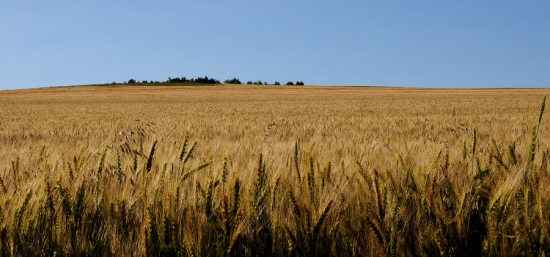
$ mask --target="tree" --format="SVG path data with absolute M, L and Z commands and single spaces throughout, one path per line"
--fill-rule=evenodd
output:
M 134 84 L 137 82 L 133 79 L 130 79 L 130 81 L 129 79 L 127 83 L 130 84 Z
M 296 85 L 300 85 L 303 86 L 304 84 L 304 82 L 302 81 L 298 81 L 297 80 Z
M 239 80 L 240 79 L 234 78 L 230 80 L 228 79 L 223 82 L 226 84 L 241 84 L 241 81 Z
M 274 85 L 280 85 L 280 84 L 277 80 L 276 82 L 275 80 Z
M 295 84 L 291 81 L 289 81 L 285 84 L 288 85 L 293 85 Z
M 212 78 L 208 78 L 206 75 L 204 78 L 198 77 L 198 78 L 194 80 L 194 82 L 204 84 L 220 84 L 220 81 Z M 193 81 L 193 80 L 194 79 L 190 80 Z

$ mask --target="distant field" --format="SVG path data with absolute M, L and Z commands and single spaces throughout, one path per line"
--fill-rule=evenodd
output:
M 291 255 L 305 256 L 326 255 L 372 256 L 385 255 L 511 255 L 550 254 L 550 176 L 547 165 L 550 145 L 550 121 L 546 113 L 539 122 L 543 97 L 550 94 L 550 89 L 422 89 L 362 87 L 222 86 L 97 86 L 0 91 L 0 244 L 2 254 L 15 255 L 140 255 L 216 256 Z
M 247 168 L 257 165 L 248 158 L 262 153 L 266 156 L 280 157 L 290 155 L 298 139 L 307 151 L 312 144 L 319 158 L 327 158 L 338 164 L 344 158 L 351 166 L 359 156 L 373 166 L 382 161 L 378 157 L 394 159 L 395 155 L 422 149 L 425 159 L 444 147 L 461 149 L 463 140 L 470 141 L 472 130 L 476 127 L 481 149 L 487 149 L 491 138 L 506 144 L 528 140 L 531 127 L 536 118 L 543 95 L 550 93 L 550 89 L 520 90 L 513 89 L 501 90 L 456 90 L 400 89 L 342 87 L 277 87 L 267 86 L 145 87 L 74 87 L 0 92 L 2 115 L 0 134 L 2 146 L 8 146 L 9 151 L 1 154 L 12 159 L 34 146 L 39 148 L 43 145 L 71 153 L 77 150 L 95 151 L 121 139 L 117 135 L 122 131 L 136 131 L 138 127 L 145 129 L 151 140 L 157 139 L 163 141 L 158 147 L 168 150 L 181 140 L 187 130 L 191 138 L 199 142 L 197 156 L 219 159 L 226 155 L 235 155 L 236 169 Z M 273 163 L 275 169 L 285 169 L 285 158 L 278 158 L 280 163 Z M 549 127 L 543 127 L 541 131 L 546 139 Z M 548 141 L 544 139 L 542 147 L 547 148 Z

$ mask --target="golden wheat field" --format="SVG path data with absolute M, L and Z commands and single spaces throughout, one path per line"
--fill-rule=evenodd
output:
M 545 110 L 545 98 L 550 89 L 420 89 L 373 87 L 217 86 L 85 86 L 0 91 L 0 255 L 5 256 L 393 256 L 547 256 L 550 252 L 550 175 L 548 168 L 550 141 L 550 120 Z

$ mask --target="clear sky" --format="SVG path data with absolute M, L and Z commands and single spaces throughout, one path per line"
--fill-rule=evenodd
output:
M 350 1 L 233 0 L 229 1 L 167 0 L 163 1 L 135 0 L 54 1 L 0 0 L 0 89 L 10 89 L 117 82 L 123 82 L 132 78 L 138 80 L 165 80 L 169 77 L 212 77 L 221 81 L 235 77 L 244 82 L 261 80 L 270 83 L 302 80 L 308 85 L 368 85 L 434 87 L 550 87 L 550 1 Z

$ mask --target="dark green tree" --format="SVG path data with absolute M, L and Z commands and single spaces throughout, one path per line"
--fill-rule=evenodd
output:
M 234 78 L 230 80 L 228 79 L 223 82 L 226 84 L 241 84 L 241 81 L 239 80 L 240 79 Z

